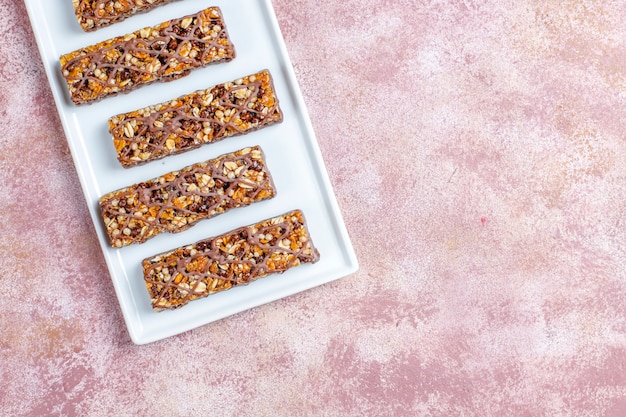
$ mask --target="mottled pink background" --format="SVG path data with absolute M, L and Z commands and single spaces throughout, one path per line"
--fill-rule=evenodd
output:
M 59 416 L 515 416 L 626 416 L 626 6 L 622 0 L 344 0 L 274 0 L 277 15 L 362 269 L 344 279 L 153 344 L 137 347 L 130 342 L 80 188 L 22 1 L 0 0 L 0 112 L 3 120 L 0 138 L 0 213 L 2 217 L 0 284 L 0 416 Z

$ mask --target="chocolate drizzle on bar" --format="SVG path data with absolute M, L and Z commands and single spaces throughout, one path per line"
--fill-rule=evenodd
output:
M 275 190 L 270 174 L 266 167 L 261 149 L 257 146 L 221 156 L 209 161 L 192 165 L 182 169 L 108 194 L 102 197 L 99 204 L 106 229 L 111 245 L 118 248 L 135 243 L 141 243 L 154 236 L 164 232 L 179 232 L 187 229 L 200 220 L 213 217 L 231 209 L 244 206 L 273 197 Z
M 154 27 L 145 28 L 124 36 L 114 38 L 61 56 L 60 61 L 63 75 L 67 82 L 72 101 L 77 104 L 90 103 L 111 95 L 128 92 L 140 86 L 157 81 L 169 81 L 188 75 L 191 70 L 214 63 L 230 61 L 236 56 L 228 35 L 219 8 L 212 7 L 193 15 L 165 22 Z
M 92 31 L 105 26 L 121 21 L 134 14 L 147 11 L 157 6 L 172 2 L 173 0 L 76 0 L 72 0 L 74 7 L 76 16 L 82 29 L 86 31 Z
M 270 73 L 266 70 L 250 75 L 181 97 L 174 100 L 112 117 L 108 122 L 120 163 L 126 168 L 197 148 L 203 144 L 215 142 L 230 136 L 248 133 L 254 130 L 282 121 L 282 114 L 275 93 Z
M 319 259 L 319 255 L 310 238 L 302 212 L 296 210 L 250 226 L 242 227 L 225 234 L 165 253 L 143 261 L 144 280 L 154 309 L 158 310 L 179 308 L 193 300 L 240 285 L 245 285 L 257 279 L 273 273 L 281 273 L 293 267 L 306 263 L 316 263 Z

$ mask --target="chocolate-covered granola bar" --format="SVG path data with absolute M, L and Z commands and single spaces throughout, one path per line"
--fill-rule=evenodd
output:
M 319 259 L 319 255 L 310 238 L 302 211 L 296 210 L 250 226 L 242 227 L 222 235 L 211 238 L 146 259 L 142 263 L 145 282 L 154 310 L 173 309 L 179 308 L 191 301 L 239 285 L 245 285 L 259 278 L 275 273 L 281 273 L 293 267 L 306 263 L 316 263 Z
M 273 197 L 275 190 L 270 174 L 266 167 L 262 150 L 257 146 L 224 155 L 209 161 L 192 165 L 147 181 L 106 194 L 100 199 L 99 203 L 107 234 L 112 246 L 117 248 L 136 243 L 141 243 L 154 236 L 164 232 L 180 232 L 190 227 L 199 220 L 213 217 L 231 209 L 244 206 Z
M 214 63 L 230 61 L 235 57 L 235 51 L 229 37 L 219 8 L 211 7 L 196 14 L 164 22 L 153 27 L 149 27 L 62 55 L 60 61 L 62 73 L 67 82 L 71 100 L 76 104 L 90 103 L 111 95 L 128 92 L 143 85 L 158 81 L 170 81 L 188 75 L 191 70 Z
M 149 10 L 157 6 L 172 2 L 173 0 L 72 0 L 76 16 L 81 27 L 85 31 L 92 31 L 125 19 L 137 13 L 144 12 Z
M 214 142 L 233 135 L 242 134 L 282 121 L 282 115 L 269 71 L 265 70 L 260 72 L 189 94 L 166 102 L 112 117 L 109 121 L 109 128 L 120 163 L 126 168 L 196 148 L 206 143 Z

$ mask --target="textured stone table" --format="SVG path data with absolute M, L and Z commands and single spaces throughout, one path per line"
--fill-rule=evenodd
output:
M 626 416 L 626 8 L 623 1 L 551 0 L 448 0 L 348 1 L 274 0 L 277 15 L 361 266 L 360 272 L 338 281 L 153 344 L 135 347 L 128 337 L 78 182 L 22 1 L 0 0 L 1 51 L 0 58 L 0 109 L 3 119 L 0 154 L 0 211 L 2 218 L 0 281 L 3 296 L 0 305 L 0 414 L 10 416 L 452 416 Z

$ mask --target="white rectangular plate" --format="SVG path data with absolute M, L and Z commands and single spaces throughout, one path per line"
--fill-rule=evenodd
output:
M 38 45 L 74 161 L 131 339 L 138 344 L 151 342 L 180 333 L 231 315 L 311 288 L 345 276 L 358 270 L 358 263 L 345 228 L 277 22 L 270 0 L 180 0 L 91 33 L 83 33 L 76 20 L 71 0 L 25 0 Z M 203 222 L 182 233 L 160 235 L 143 244 L 115 250 L 109 246 L 99 212 L 98 201 L 103 194 L 222 154 L 253 145 L 261 145 L 278 193 L 273 199 L 234 210 Z M 155 313 L 152 309 L 143 279 L 141 262 L 144 258 L 280 214 L 297 208 L 304 212 L 313 241 L 322 256 L 317 264 L 300 266 L 280 275 L 276 275 L 193 302 L 179 310 Z M 59 57 L 64 53 L 171 19 L 191 14 L 210 6 L 220 7 L 237 56 L 233 61 L 196 70 L 186 77 L 169 83 L 157 83 L 86 106 L 75 106 L 71 101 L 60 71 Z M 106 121 L 111 116 L 169 100 L 188 93 L 257 72 L 262 69 L 270 69 L 284 116 L 284 122 L 243 136 L 231 138 L 139 167 L 124 170 L 117 161 Z

